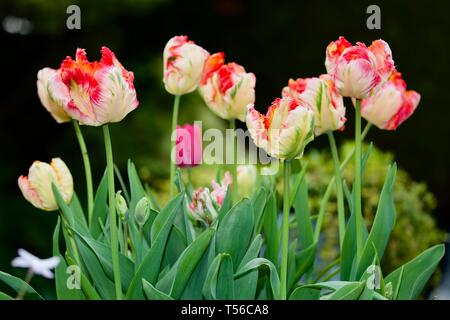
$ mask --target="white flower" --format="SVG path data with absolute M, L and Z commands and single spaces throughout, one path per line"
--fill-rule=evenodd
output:
M 60 261 L 59 257 L 55 256 L 45 259 L 41 259 L 33 255 L 27 251 L 23 249 L 19 249 L 18 254 L 19 256 L 13 259 L 11 263 L 12 267 L 26 268 L 31 269 L 34 274 L 42 276 L 49 279 L 53 279 L 54 275 L 51 270 L 57 267 Z

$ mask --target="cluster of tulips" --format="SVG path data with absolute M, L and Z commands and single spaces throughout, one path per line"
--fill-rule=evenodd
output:
M 54 158 L 50 164 L 37 161 L 30 167 L 28 176 L 20 176 L 18 183 L 24 197 L 38 209 L 60 212 L 53 238 L 53 257 L 42 261 L 22 249 L 12 265 L 30 269 L 25 281 L 2 272 L 0 278 L 18 292 L 18 297 L 40 296 L 29 284 L 33 273 L 52 278 L 55 267 L 57 297 L 63 299 L 192 299 L 408 299 L 418 296 L 444 254 L 442 245 L 431 248 L 384 278 L 379 265 L 395 221 L 395 209 L 392 196 L 396 169 L 395 164 L 389 167 L 375 218 L 369 232 L 362 215 L 361 187 L 364 168 L 370 154 L 370 147 L 363 155 L 362 142 L 372 125 L 385 130 L 394 130 L 414 112 L 420 100 L 419 93 L 407 89 L 401 74 L 395 67 L 390 48 L 384 40 L 377 40 L 367 47 L 364 43 L 351 44 L 343 36 L 327 45 L 325 62 L 326 72 L 318 77 L 291 79 L 263 115 L 254 108 L 256 76 L 237 63 L 225 63 L 225 53 L 212 54 L 184 36 L 176 36 L 168 41 L 163 54 L 164 86 L 174 97 L 171 144 L 174 155 L 171 160 L 169 202 L 162 208 L 149 190 L 142 186 L 133 163 L 128 163 L 129 188 L 114 163 L 108 124 L 118 122 L 138 106 L 133 73 L 125 69 L 111 50 L 103 46 L 100 61 L 90 62 L 83 49 L 78 49 L 75 58 L 66 57 L 57 70 L 45 68 L 38 72 L 37 89 L 42 104 L 58 123 L 72 122 L 80 145 L 86 174 L 87 208 L 86 215 L 75 194 L 71 172 L 60 158 Z M 275 179 L 263 179 L 258 167 L 251 165 L 237 165 L 236 156 L 221 180 L 219 175 L 210 186 L 193 190 L 191 184 L 182 182 L 181 170 L 202 164 L 202 132 L 197 125 L 178 125 L 180 97 L 198 90 L 206 105 L 218 116 L 229 121 L 230 129 L 236 129 L 236 119 L 245 122 L 253 142 L 271 157 L 284 164 L 281 223 Z M 292 161 L 301 158 L 307 144 L 321 134 L 327 134 L 336 171 L 322 199 L 319 213 L 314 217 L 308 209 L 307 164 L 300 161 L 300 172 L 291 172 Z M 319 270 L 316 255 L 328 199 L 334 187 L 336 191 L 338 209 L 340 256 L 335 262 Z M 106 155 L 106 172 L 94 195 L 88 152 L 79 124 L 103 127 Z M 343 131 L 347 119 L 343 97 L 350 97 L 355 107 L 355 149 L 345 160 L 340 161 L 333 131 Z M 352 191 L 341 177 L 341 171 L 353 157 L 356 165 Z M 68 288 L 67 266 L 77 266 L 80 271 L 79 289 Z M 61 229 L 66 245 L 64 257 L 60 251 L 59 242 Z M 297 229 L 297 240 L 290 237 L 292 225 Z M 361 117 L 369 122 L 362 132 Z M 116 189 L 115 180 L 119 181 L 121 190 Z M 338 273 L 341 280 L 331 281 Z

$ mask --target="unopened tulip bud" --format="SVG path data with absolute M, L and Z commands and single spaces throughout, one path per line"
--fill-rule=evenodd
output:
M 149 217 L 150 213 L 151 204 L 148 198 L 146 197 L 142 197 L 144 198 L 140 199 L 136 206 L 135 211 L 135 219 L 137 224 L 141 227 L 146 223 Z
M 116 198 L 115 196 L 116 203 L 117 213 L 120 219 L 123 221 L 127 220 L 128 216 L 128 207 L 126 201 L 122 195 L 121 196 L 122 191 L 121 190 L 116 193 Z
M 54 183 L 60 192 L 63 199 L 66 204 L 70 203 L 73 195 L 73 180 L 70 171 L 64 162 L 59 158 L 53 158 L 50 164 L 38 161 L 35 161 L 32 165 L 29 170 L 28 176 L 19 176 L 18 183 L 23 195 L 31 204 L 40 209 L 47 211 L 53 211 L 58 209 L 58 205 L 55 198 L 52 188 L 52 183 Z

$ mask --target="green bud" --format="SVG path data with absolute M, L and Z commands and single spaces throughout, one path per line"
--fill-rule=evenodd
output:
M 127 205 L 126 201 L 122 195 L 121 196 L 122 191 L 121 190 L 116 193 L 116 195 L 115 199 L 116 203 L 117 213 L 121 220 L 124 221 L 127 219 L 128 206 Z
M 149 199 L 146 197 L 142 197 L 139 201 L 136 206 L 135 211 L 135 219 L 137 224 L 141 227 L 147 222 L 148 218 L 149 218 L 151 205 Z

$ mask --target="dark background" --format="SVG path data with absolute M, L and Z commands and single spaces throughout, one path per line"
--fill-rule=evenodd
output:
M 198 1 L 150 1 L 138 0 L 116 1 L 79 1 L 9 0 L 0 3 L 0 17 L 2 21 L 8 16 L 27 18 L 33 26 L 27 34 L 7 33 L 4 26 L 0 31 L 1 59 L 0 138 L 0 270 L 10 271 L 9 263 L 18 247 L 23 247 L 40 256 L 51 256 L 51 236 L 56 218 L 55 214 L 41 212 L 22 199 L 17 183 L 18 176 L 26 173 L 33 160 L 47 161 L 56 156 L 62 157 L 71 169 L 79 195 L 84 198 L 84 175 L 78 145 L 70 123 L 58 125 L 39 103 L 36 90 L 36 73 L 45 66 L 56 68 L 65 56 L 74 54 L 77 47 L 86 48 L 91 61 L 98 59 L 100 47 L 106 45 L 112 49 L 127 69 L 134 71 L 140 107 L 119 124 L 113 126 L 112 132 L 116 163 L 123 169 L 129 156 L 137 163 L 142 177 L 157 189 L 167 174 L 172 97 L 165 92 L 162 83 L 162 50 L 168 38 L 184 33 L 210 52 L 224 51 L 228 61 L 235 61 L 256 74 L 256 104 L 262 111 L 277 95 L 290 77 L 308 77 L 324 73 L 325 47 L 342 34 L 351 42 L 360 41 L 368 43 L 381 37 L 390 44 L 396 64 L 410 88 L 421 92 L 422 100 L 415 114 L 395 132 L 372 130 L 369 137 L 378 147 L 394 152 L 397 161 L 415 180 L 425 181 L 438 199 L 438 206 L 434 213 L 443 229 L 449 228 L 449 154 L 450 150 L 449 61 L 450 2 L 446 1 L 360 1 L 256 1 L 228 0 Z M 209 126 L 224 125 L 202 105 L 198 93 L 183 97 L 180 122 L 202 118 Z M 105 164 L 101 129 L 83 128 L 91 156 L 95 183 L 100 178 Z M 77 3 L 81 9 L 81 30 L 67 30 L 66 25 L 66 7 Z M 381 7 L 381 30 L 368 30 L 366 9 L 372 3 Z M 337 134 L 337 140 L 353 138 L 353 120 L 344 132 Z M 318 148 L 326 146 L 326 138 L 319 138 L 312 144 Z M 353 108 L 348 107 L 348 118 L 353 119 Z

